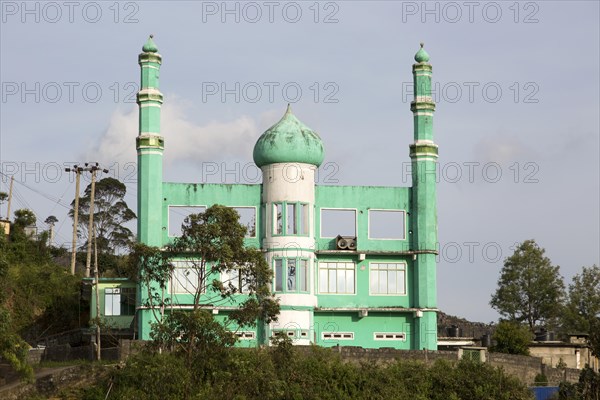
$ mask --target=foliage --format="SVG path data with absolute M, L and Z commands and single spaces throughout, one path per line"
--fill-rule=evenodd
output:
M 9 312 L 2 306 L 0 306 L 0 356 L 9 362 L 14 369 L 25 379 L 29 381 L 33 381 L 33 370 L 27 361 L 28 349 L 29 348 L 28 344 L 17 335 L 13 329 Z
M 422 363 L 409 361 L 397 361 L 388 365 L 344 362 L 331 350 L 314 346 L 302 348 L 290 346 L 289 339 L 280 338 L 272 348 L 260 349 L 226 349 L 227 355 L 223 360 L 221 353 L 208 356 L 217 357 L 204 364 L 210 369 L 210 373 L 187 368 L 183 359 L 175 353 L 160 354 L 145 352 L 132 356 L 124 368 L 114 371 L 111 378 L 113 383 L 110 398 L 139 399 L 257 399 L 263 400 L 296 399 L 315 399 L 444 400 L 523 400 L 533 398 L 528 389 L 515 378 L 507 376 L 502 370 L 483 363 L 464 361 L 455 363 L 439 360 L 429 367 Z M 98 386 L 84 390 L 80 398 L 89 400 L 104 399 L 107 392 L 97 389 L 108 385 L 101 382 Z M 194 381 L 196 373 L 205 376 L 205 380 Z M 211 365 L 219 365 L 215 370 Z
M 14 368 L 26 378 L 31 378 L 31 370 L 26 361 L 29 346 L 23 339 L 34 341 L 40 336 L 69 329 L 77 322 L 79 299 L 79 279 L 70 275 L 61 267 L 53 263 L 47 247 L 42 238 L 38 241 L 19 234 L 8 238 L 0 230 L 0 352 L 4 358 L 10 361 Z
M 522 355 L 529 355 L 529 350 L 528 346 L 532 339 L 530 331 L 525 327 L 517 323 L 509 321 L 501 321 L 494 332 L 493 339 L 497 343 L 490 349 L 493 351 L 503 353 Z
M 504 317 L 511 321 L 518 322 L 526 322 L 532 332 L 539 323 L 551 323 L 559 316 L 564 294 L 564 284 L 558 266 L 552 266 L 550 259 L 544 256 L 545 250 L 537 245 L 534 240 L 527 240 L 516 247 L 513 255 L 505 260 L 498 283 L 498 287 L 489 304 L 494 308 Z
M 594 372 L 591 368 L 587 367 L 580 372 L 579 383 L 573 384 L 566 382 L 561 382 L 559 388 L 559 400 L 600 400 L 600 373 Z
M 0 191 L 0 207 L 8 197 L 8 194 L 5 192 Z M 2 219 L 1 209 L 0 212 L 0 219 Z
M 244 238 L 247 229 L 239 223 L 239 214 L 233 209 L 219 205 L 214 205 L 202 213 L 189 215 L 182 224 L 182 236 L 177 238 L 169 245 L 162 249 L 135 243 L 128 258 L 128 275 L 140 282 L 147 292 L 148 305 L 155 313 L 155 320 L 162 325 L 165 308 L 176 301 L 168 298 L 165 294 L 167 285 L 174 269 L 173 258 L 185 261 L 188 267 L 195 272 L 192 276 L 194 290 L 189 293 L 193 297 L 192 304 L 194 311 L 201 309 L 201 302 L 203 307 L 215 307 L 225 304 L 235 304 L 237 309 L 229 314 L 229 320 L 239 328 L 246 326 L 255 326 L 257 322 L 268 323 L 275 319 L 279 311 L 279 305 L 270 291 L 272 273 L 261 252 L 257 249 L 244 247 Z M 233 295 L 240 293 L 240 285 L 221 281 L 221 273 L 234 270 L 243 282 L 244 292 L 243 299 Z
M 548 384 L 548 379 L 546 375 L 542 373 L 540 373 L 536 375 L 534 379 L 534 385 L 537 386 L 547 386 Z
M 124 199 L 126 192 L 126 187 L 123 183 L 116 179 L 109 177 L 101 180 L 95 183 L 94 206 L 94 226 L 96 233 L 96 240 L 99 253 L 114 254 L 117 250 L 127 248 L 134 236 L 130 229 L 124 225 L 137 218 L 135 214 L 128 206 Z M 86 188 L 84 194 L 79 201 L 79 230 L 82 236 L 86 238 L 86 243 L 89 236 L 88 228 L 91 193 L 91 183 Z M 73 200 L 69 214 L 73 219 L 74 211 L 74 201 Z
M 568 294 L 568 299 L 564 308 L 562 318 L 562 330 L 564 334 L 573 333 L 586 333 L 590 334 L 590 342 L 595 355 L 600 356 L 600 267 L 594 265 L 591 267 L 583 267 L 581 273 L 575 275 L 569 287 Z
M 26 209 L 19 209 L 14 212 L 14 219 L 13 224 L 18 227 L 24 227 L 29 226 L 35 224 L 37 219 L 35 215 L 32 210 Z
M 47 217 L 44 222 L 49 225 L 53 226 L 59 220 L 53 215 L 51 215 Z
M 196 372 L 194 381 L 204 381 L 218 369 L 220 365 L 226 362 L 228 353 L 226 349 L 234 345 L 237 339 L 233 333 L 225 329 L 222 324 L 214 320 L 212 313 L 205 310 L 198 309 L 189 312 L 183 311 L 174 311 L 168 314 L 163 322 L 154 324 L 151 334 L 152 341 L 151 346 L 160 349 L 169 349 L 175 354 L 181 354 L 187 367 L 192 369 Z

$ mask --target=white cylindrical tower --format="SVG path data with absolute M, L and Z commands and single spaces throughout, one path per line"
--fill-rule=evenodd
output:
M 274 273 L 272 289 L 280 300 L 281 310 L 278 322 L 269 326 L 271 334 L 280 331 L 292 338 L 297 345 L 309 345 L 314 338 L 313 325 L 313 316 L 317 301 L 315 293 L 315 216 L 315 177 L 317 169 L 324 159 L 323 144 L 318 134 L 300 122 L 292 113 L 289 104 L 286 112 L 280 121 L 267 130 L 258 140 L 254 148 L 254 161 L 261 168 L 263 175 L 262 205 L 264 216 L 264 228 L 262 238 L 262 247 L 266 253 L 266 258 Z

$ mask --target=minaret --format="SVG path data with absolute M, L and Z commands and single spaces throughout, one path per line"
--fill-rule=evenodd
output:
M 411 247 L 416 253 L 413 264 L 414 286 L 414 302 L 413 307 L 424 310 L 415 312 L 415 323 L 414 348 L 421 349 L 437 350 L 437 328 L 436 311 L 426 311 L 437 307 L 436 293 L 436 259 L 437 237 L 436 174 L 438 151 L 438 147 L 433 141 L 433 114 L 436 106 L 431 96 L 431 86 L 432 66 L 428 63 L 429 57 L 421 42 L 421 48 L 415 55 L 416 64 L 413 65 L 414 99 L 411 104 L 411 110 L 414 116 L 414 143 L 410 145 L 410 154 L 412 165 L 411 218 L 412 241 Z
M 162 205 L 163 157 L 164 141 L 160 133 L 160 119 L 163 96 L 159 89 L 159 75 L 162 58 L 153 39 L 153 35 L 150 36 L 137 60 L 141 68 L 141 81 L 140 90 L 137 95 L 137 103 L 139 107 L 139 132 L 136 142 L 138 161 L 138 241 L 152 246 L 162 246 Z
M 265 229 L 261 239 L 262 247 L 274 273 L 273 291 L 280 301 L 281 311 L 277 323 L 271 325 L 271 329 L 283 331 L 288 335 L 294 335 L 294 344 L 307 345 L 314 341 L 314 308 L 318 305 L 315 290 L 315 175 L 318 167 L 324 160 L 324 151 L 323 144 L 318 134 L 296 119 L 289 106 L 279 122 L 268 129 L 256 142 L 253 154 L 254 162 L 261 168 L 263 176 L 261 203 L 265 214 Z M 263 333 L 259 333 L 263 343 L 268 343 L 268 329 Z
M 138 199 L 137 206 L 138 220 L 137 232 L 139 242 L 152 246 L 162 246 L 162 210 L 163 158 L 164 141 L 160 133 L 160 119 L 163 97 L 159 89 L 159 74 L 162 58 L 153 40 L 153 36 L 151 34 L 137 60 L 141 68 L 141 81 L 140 90 L 137 95 L 137 102 L 139 106 L 139 132 L 136 141 L 136 145 L 138 160 Z M 138 331 L 143 333 L 139 338 L 143 340 L 149 340 L 150 324 L 154 322 L 153 313 L 149 310 L 137 310 L 137 317 Z M 145 297 L 146 289 L 138 286 L 138 305 L 144 304 L 147 300 Z

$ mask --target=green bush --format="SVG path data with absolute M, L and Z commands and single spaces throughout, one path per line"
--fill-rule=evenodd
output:
M 358 363 L 345 362 L 333 351 L 315 346 L 300 349 L 281 342 L 275 347 L 260 349 L 227 349 L 228 356 L 217 370 L 212 369 L 206 380 L 197 380 L 203 374 L 186 368 L 184 358 L 174 354 L 159 354 L 147 352 L 132 357 L 123 368 L 113 372 L 110 379 L 82 392 L 80 399 L 91 400 L 103 400 L 112 381 L 112 387 L 109 399 L 158 399 L 273 400 L 318 399 L 421 400 L 530 400 L 532 396 L 528 389 L 515 378 L 507 376 L 502 370 L 480 362 L 462 361 L 454 364 L 447 361 L 438 361 L 429 367 L 422 363 L 410 361 L 398 361 L 386 366 L 366 362 Z

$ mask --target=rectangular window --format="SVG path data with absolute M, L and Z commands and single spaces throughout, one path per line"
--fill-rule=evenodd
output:
M 405 239 L 405 212 L 401 210 L 368 210 L 369 222 L 369 239 L 392 239 L 401 240 Z
M 283 259 L 276 259 L 274 260 L 275 270 L 275 292 L 279 291 L 279 292 L 283 291 Z
M 406 334 L 402 332 L 375 332 L 373 335 L 375 341 L 383 341 L 387 340 L 400 341 L 406 341 Z
M 252 340 L 256 339 L 256 333 L 252 331 L 243 331 L 239 332 L 236 332 L 236 335 L 239 340 Z
M 308 260 L 304 259 L 300 260 L 299 282 L 299 289 L 301 292 L 305 292 L 309 291 L 308 288 Z
M 296 291 L 297 285 L 296 287 L 297 281 L 297 277 L 296 260 L 294 259 L 287 259 L 287 291 Z
M 340 209 L 321 209 L 320 230 L 320 236 L 326 238 L 332 238 L 338 235 L 356 237 L 356 210 Z
M 195 264 L 195 262 L 181 261 L 171 261 L 175 268 L 174 267 L 171 277 L 171 293 L 176 294 L 195 294 L 198 289 L 198 286 L 203 284 L 203 282 L 199 282 L 199 278 L 205 279 L 201 276 L 200 278 L 198 268 L 189 264 Z M 199 290 L 204 290 L 201 286 Z
M 274 234 L 280 235 L 283 234 L 283 204 L 281 203 L 275 203 L 274 206 L 274 214 L 275 214 L 273 219 L 275 223 L 274 232 Z
M 185 218 L 191 214 L 197 214 L 202 213 L 206 211 L 206 207 L 202 206 L 168 206 L 168 213 L 169 236 L 174 237 L 178 237 L 182 235 L 182 225 L 184 222 Z
M 247 228 L 246 237 L 256 237 L 256 207 L 232 207 L 239 215 L 239 223 L 243 226 Z
M 405 276 L 406 272 L 406 263 L 370 263 L 370 294 L 377 294 L 404 295 L 406 294 Z
M 274 260 L 275 292 L 309 292 L 308 278 L 309 279 L 308 259 L 294 258 L 276 258 Z
M 288 202 L 286 211 L 287 217 L 287 228 L 286 233 L 289 235 L 296 235 L 298 232 L 297 228 L 298 228 L 297 222 L 296 219 L 296 204 L 289 204 Z
M 355 264 L 351 262 L 319 262 L 319 289 L 320 293 L 342 294 L 355 294 Z
M 136 297 L 136 288 L 121 288 L 121 315 L 135 315 Z
M 105 294 L 104 301 L 105 299 L 104 316 L 116 316 L 121 315 L 121 306 L 120 308 L 121 300 L 121 288 L 105 288 L 104 292 Z
M 231 270 L 227 270 L 222 272 L 221 277 L 221 281 L 225 286 L 229 286 L 234 288 L 237 293 L 248 293 L 248 284 L 244 277 L 242 273 L 240 273 L 240 269 L 233 269 Z
M 308 204 L 301 204 L 300 206 L 299 227 L 299 233 L 302 235 L 308 235 L 309 231 L 309 215 Z
M 354 340 L 354 332 L 322 332 L 322 339 L 325 340 Z

